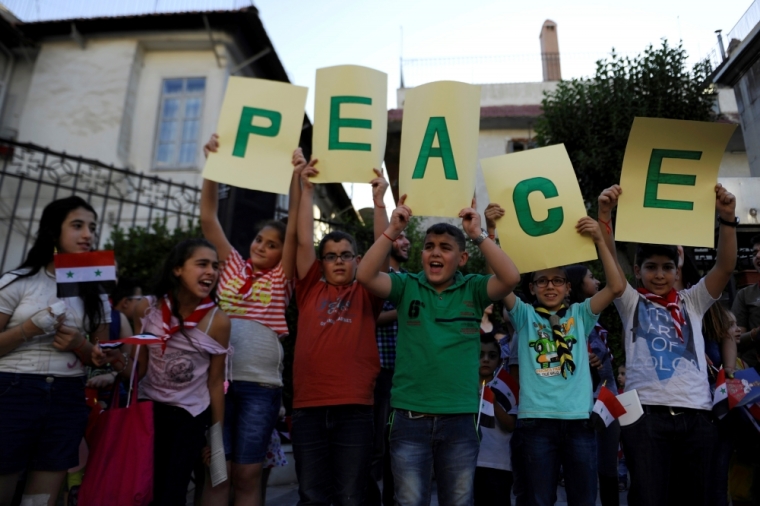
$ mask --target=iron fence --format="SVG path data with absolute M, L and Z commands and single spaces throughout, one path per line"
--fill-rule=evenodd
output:
M 58 152 L 29 143 L 21 143 L 0 139 L 0 273 L 20 265 L 32 243 L 42 211 L 49 202 L 75 194 L 87 200 L 99 214 L 96 247 L 100 247 L 115 227 L 128 228 L 138 226 L 150 227 L 157 220 L 166 220 L 168 227 L 184 227 L 198 218 L 200 192 L 199 188 L 165 179 L 107 165 L 98 161 Z

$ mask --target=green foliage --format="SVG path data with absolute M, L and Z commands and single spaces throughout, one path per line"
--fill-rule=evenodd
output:
M 136 278 L 141 286 L 148 289 L 163 261 L 174 245 L 183 240 L 202 236 L 199 224 L 188 219 L 186 228 L 176 228 L 170 231 L 167 226 L 166 217 L 154 222 L 148 227 L 133 227 L 127 230 L 118 227 L 114 228 L 104 248 L 114 250 L 116 259 L 118 263 L 118 276 Z
M 404 264 L 404 268 L 411 272 L 418 272 L 422 271 L 421 253 L 424 245 L 425 234 L 426 228 L 423 227 L 421 218 L 414 216 L 411 219 L 409 224 L 406 229 L 406 235 L 410 242 L 410 247 L 409 260 Z M 469 241 L 467 241 L 466 246 L 469 257 L 467 264 L 462 268 L 458 269 L 464 274 L 477 273 L 485 273 L 485 260 L 479 248 Z
M 628 136 L 635 117 L 648 117 L 708 121 L 716 119 L 713 110 L 714 94 L 707 91 L 704 84 L 710 72 L 707 62 L 696 63 L 689 71 L 686 66 L 686 53 L 682 46 L 671 47 L 664 38 L 659 48 L 649 47 L 635 58 L 620 57 L 613 50 L 609 60 L 598 60 L 595 77 L 560 82 L 554 92 L 546 93 L 542 102 L 543 114 L 536 126 L 537 139 L 540 146 L 564 143 L 576 172 L 584 198 L 591 208 L 596 208 L 596 199 L 603 189 L 618 182 Z

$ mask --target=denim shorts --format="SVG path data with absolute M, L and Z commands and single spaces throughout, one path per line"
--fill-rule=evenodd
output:
M 263 463 L 281 405 L 282 388 L 263 386 L 258 383 L 246 381 L 232 381 L 225 397 L 224 442 L 226 458 L 234 463 L 243 464 Z
M 25 469 L 40 471 L 64 471 L 79 464 L 79 446 L 85 432 L 89 411 L 85 401 L 85 387 L 86 377 L 57 377 L 33 374 L 0 373 L 0 471 L 0 475 L 19 472 Z

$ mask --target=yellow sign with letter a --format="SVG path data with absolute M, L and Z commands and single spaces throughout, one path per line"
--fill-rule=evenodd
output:
M 597 255 L 592 238 L 577 233 L 575 226 L 580 218 L 587 216 L 585 205 L 575 173 L 564 145 L 556 145 L 480 160 L 490 201 L 499 204 L 506 212 L 496 223 L 502 249 L 509 255 L 521 273 L 561 266 L 596 259 Z
M 400 194 L 407 194 L 406 203 L 416 215 L 450 217 L 457 217 L 462 208 L 470 207 L 475 190 L 480 116 L 480 87 L 454 81 L 440 81 L 410 89 L 406 95 L 402 127 L 399 178 Z
M 313 136 L 313 156 L 319 160 L 316 166 L 320 173 L 311 180 L 318 183 L 339 182 L 350 182 L 367 183 L 376 177 L 373 168 L 381 169 L 387 140 L 387 74 L 367 67 L 351 65 L 340 65 L 316 70 L 315 108 Z
M 298 147 L 304 116 L 304 110 L 308 89 L 285 83 L 253 78 L 230 77 L 218 121 L 219 148 L 217 153 L 210 153 L 203 172 L 203 178 L 239 187 L 284 194 L 288 193 L 293 171 L 291 160 L 293 151 Z
M 619 200 L 615 233 L 616 239 L 622 241 L 702 247 L 714 247 L 715 187 L 723 154 L 736 125 L 717 123 L 636 117 L 628 141 L 622 168 L 620 183 L 622 193 Z

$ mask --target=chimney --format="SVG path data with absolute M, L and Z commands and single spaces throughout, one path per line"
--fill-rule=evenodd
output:
M 543 81 L 557 81 L 561 80 L 561 71 L 557 29 L 557 24 L 550 20 L 546 20 L 543 24 L 540 35 L 541 53 L 543 73 Z

